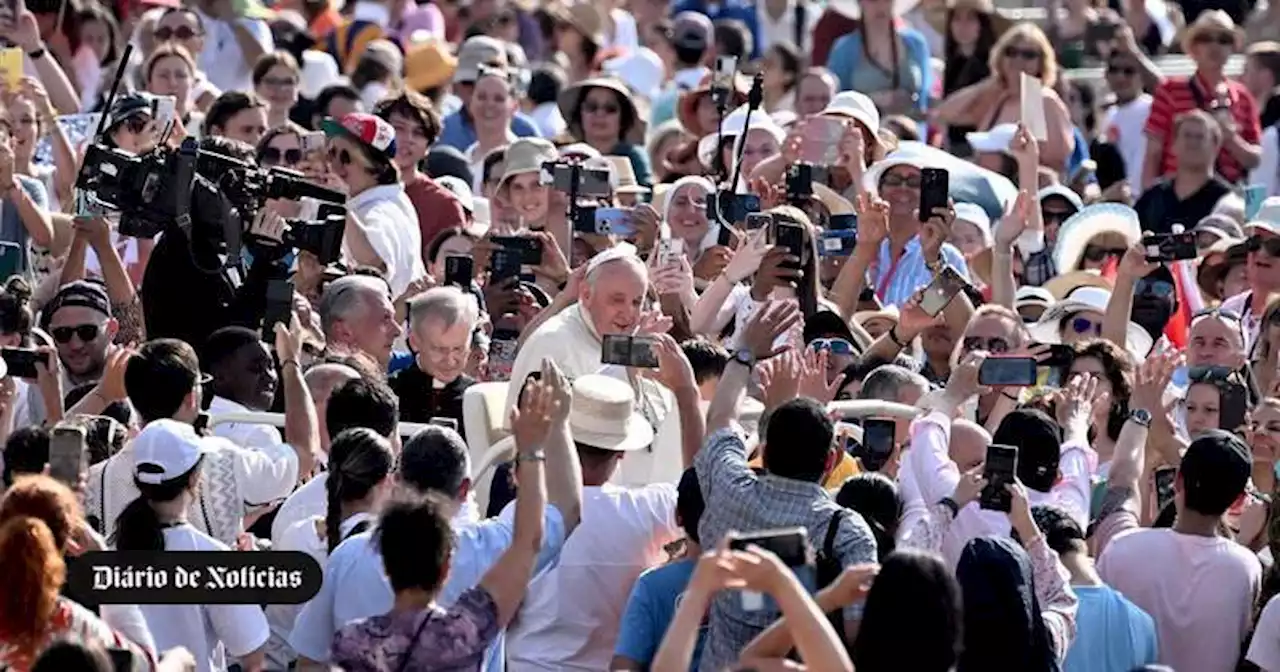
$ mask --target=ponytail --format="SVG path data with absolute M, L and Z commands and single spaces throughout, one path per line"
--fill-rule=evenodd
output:
M 332 552 L 341 543 L 342 504 L 362 500 L 390 474 L 394 466 L 394 457 L 390 443 L 386 438 L 369 428 L 358 427 L 342 431 L 331 441 L 329 467 L 326 483 L 327 501 L 325 524 L 328 553 Z
M 19 514 L 0 525 L 0 576 L 4 577 L 5 587 L 0 593 L 0 638 L 21 648 L 36 648 L 41 641 L 50 623 L 59 598 L 59 592 L 65 580 L 65 562 L 50 529 L 42 519 Z
M 203 462 L 202 457 L 188 472 L 169 480 L 156 484 L 142 483 L 135 478 L 135 484 L 141 495 L 126 506 L 117 519 L 114 533 L 109 541 L 117 551 L 161 551 L 165 550 L 164 526 L 153 505 L 174 501 L 190 488 Z

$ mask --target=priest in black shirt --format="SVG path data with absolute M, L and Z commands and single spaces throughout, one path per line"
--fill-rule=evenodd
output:
M 409 306 L 409 344 L 415 355 L 414 364 L 393 374 L 388 382 L 400 401 L 400 421 L 425 423 L 436 417 L 450 418 L 456 421 L 458 430 L 465 440 L 465 428 L 463 420 L 463 396 L 466 389 L 477 381 L 464 374 L 471 350 L 473 332 L 479 319 L 479 309 L 474 297 L 452 286 L 433 288 L 415 298 Z
M 1192 110 L 1176 116 L 1173 129 L 1174 139 L 1172 150 L 1177 158 L 1177 169 L 1173 176 L 1164 178 L 1141 194 L 1135 205 L 1143 230 L 1158 234 L 1170 234 L 1173 224 L 1180 224 L 1189 231 L 1202 219 L 1212 213 L 1221 198 L 1231 192 L 1231 187 L 1215 175 L 1215 162 L 1221 148 L 1223 133 L 1218 121 L 1203 110 Z

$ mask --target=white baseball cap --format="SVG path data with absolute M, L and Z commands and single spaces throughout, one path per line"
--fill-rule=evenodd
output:
M 174 479 L 187 473 L 197 464 L 204 453 L 208 452 L 207 439 L 198 435 L 192 425 L 169 419 L 161 419 L 148 424 L 132 442 L 135 461 L 135 477 L 140 483 L 157 484 Z

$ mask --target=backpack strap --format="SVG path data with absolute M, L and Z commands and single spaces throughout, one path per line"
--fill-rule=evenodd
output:
M 840 521 L 848 511 L 844 507 L 840 507 L 831 517 L 829 521 L 824 541 L 822 552 L 827 558 L 834 559 L 834 545 L 839 528 Z

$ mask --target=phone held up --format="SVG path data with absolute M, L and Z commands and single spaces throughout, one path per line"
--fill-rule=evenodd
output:
M 71 487 L 75 487 L 87 465 L 87 432 L 84 427 L 59 423 L 51 432 L 49 447 L 49 476 Z
M 947 170 L 936 168 L 923 168 L 921 172 L 920 193 L 918 215 L 919 221 L 926 222 L 934 216 L 933 211 L 937 208 L 947 207 L 949 203 L 949 174 Z
M 1014 483 L 1017 467 L 1018 451 L 1016 446 L 993 444 L 988 446 L 983 475 L 987 482 L 979 496 L 979 501 L 981 509 L 1009 512 L 1012 507 L 1012 498 L 1005 486 Z
M 602 351 L 602 363 L 606 364 L 637 368 L 658 368 L 659 364 L 656 348 L 656 339 L 651 336 L 637 336 L 613 334 L 603 336 Z
M 855 455 L 859 460 L 863 468 L 869 471 L 878 472 L 887 464 L 895 447 L 896 431 L 896 424 L 893 420 L 879 419 L 865 419 L 862 423 L 863 437 L 859 454 Z
M 941 313 L 946 307 L 964 287 L 966 282 L 956 269 L 948 265 L 943 267 L 925 290 L 919 304 L 921 309 L 929 316 L 934 317 Z
M 37 362 L 43 362 L 47 368 L 49 363 L 47 354 L 28 348 L 1 348 L 0 355 L 6 365 L 7 375 L 19 378 L 33 380 L 39 375 L 36 367 Z

